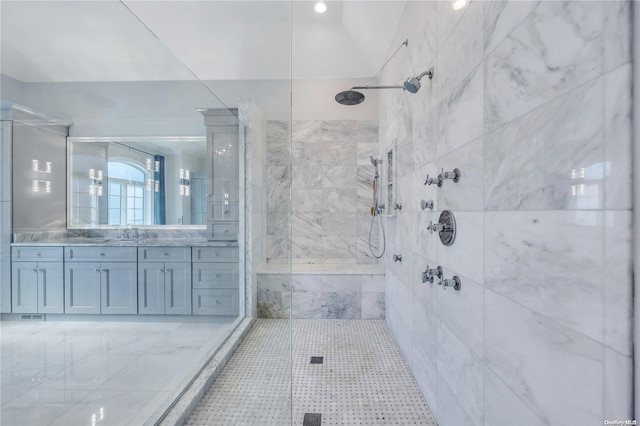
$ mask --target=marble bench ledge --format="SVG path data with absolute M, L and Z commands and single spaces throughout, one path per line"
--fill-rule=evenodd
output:
M 384 271 L 380 265 L 372 264 L 295 264 L 291 265 L 287 264 L 266 264 L 257 268 L 256 274 L 298 274 L 347 275 L 353 274 L 356 275 L 384 275 Z

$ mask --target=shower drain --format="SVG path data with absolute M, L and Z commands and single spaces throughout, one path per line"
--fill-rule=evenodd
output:
M 321 414 L 319 413 L 305 413 L 303 421 L 303 426 L 321 426 Z
M 310 365 L 311 364 L 323 364 L 323 357 L 311 357 Z

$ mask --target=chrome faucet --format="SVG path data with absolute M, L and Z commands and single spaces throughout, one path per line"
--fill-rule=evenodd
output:
M 426 179 L 424 184 L 427 185 L 437 184 L 440 188 L 442 185 L 442 179 L 441 175 L 438 175 L 438 177 L 434 178 L 427 175 Z
M 453 289 L 459 291 L 461 287 L 461 281 L 459 277 L 454 275 L 452 279 L 441 279 L 439 283 L 438 284 L 443 286 L 443 290 L 446 290 L 446 287 L 453 287 Z
M 442 186 L 442 182 L 447 179 L 450 179 L 457 183 L 459 181 L 460 177 L 461 174 L 459 169 L 455 168 L 453 171 L 449 171 L 445 172 L 443 168 L 442 171 L 438 177 L 439 181 L 439 186 Z
M 422 274 L 422 282 L 424 283 L 428 282 L 433 283 L 434 279 L 434 277 L 439 277 L 437 278 L 442 279 L 443 273 L 442 267 L 440 266 L 436 266 L 438 267 L 432 269 L 427 266 L 427 268 Z

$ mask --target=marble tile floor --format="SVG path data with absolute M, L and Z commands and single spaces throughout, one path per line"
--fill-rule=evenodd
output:
M 0 425 L 5 426 L 78 425 L 143 425 L 151 419 L 159 417 L 232 330 L 236 317 L 201 317 L 182 320 L 165 318 L 159 321 L 132 322 L 100 321 L 3 321 L 0 325 Z
M 290 321 L 285 319 L 259 319 L 186 422 L 185 426 L 237 425 L 303 425 L 304 413 L 321 413 L 322 425 L 437 425 L 384 320 L 295 319 L 290 330 Z M 323 364 L 310 364 L 311 356 L 323 356 Z

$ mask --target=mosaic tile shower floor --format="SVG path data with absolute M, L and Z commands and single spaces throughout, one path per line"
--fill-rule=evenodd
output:
M 185 424 L 189 426 L 214 425 L 302 425 L 305 413 L 321 413 L 323 425 L 437 425 L 393 339 L 384 320 L 322 320 L 300 319 L 293 321 L 293 350 L 290 354 L 289 321 L 280 319 L 259 319 L 224 369 Z M 323 356 L 323 364 L 309 364 L 312 356 Z M 290 396 L 294 398 L 292 410 Z

